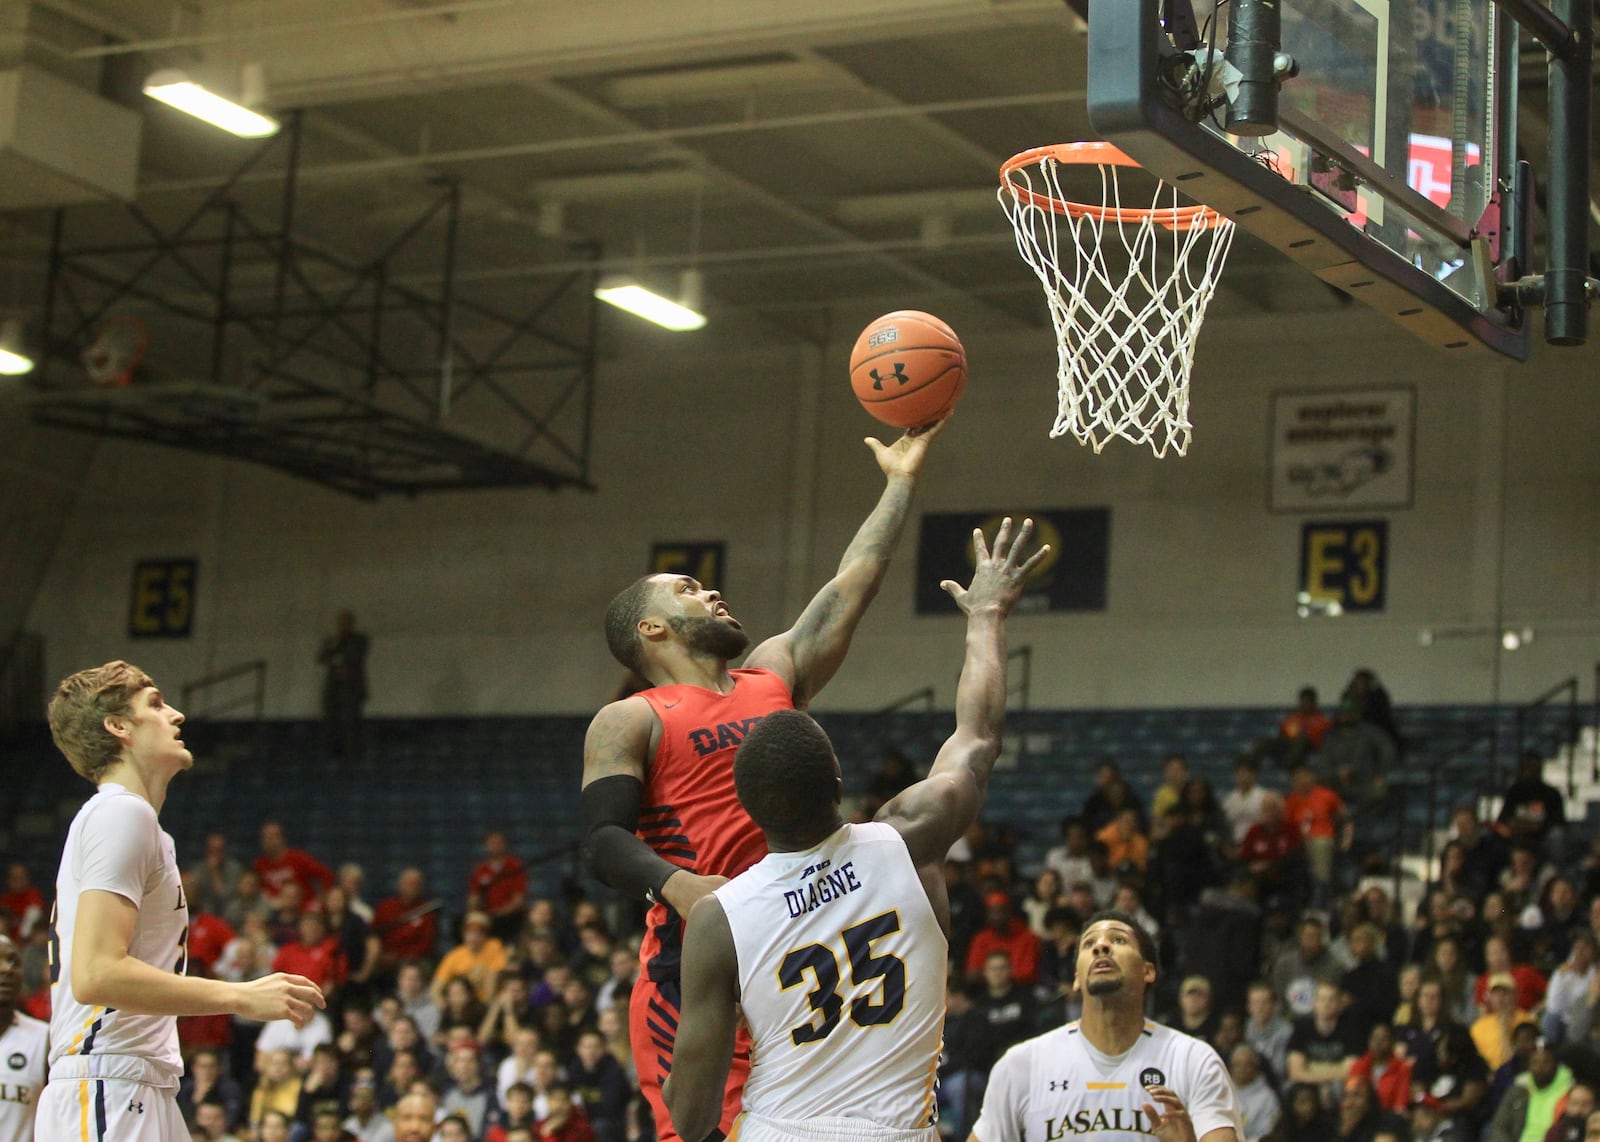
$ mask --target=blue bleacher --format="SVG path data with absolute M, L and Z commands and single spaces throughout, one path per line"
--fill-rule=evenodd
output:
M 486 828 L 504 827 L 518 852 L 561 854 L 533 871 L 536 893 L 555 894 L 575 869 L 568 850 L 578 841 L 577 799 L 586 716 L 389 719 L 368 721 L 368 758 L 358 763 L 325 761 L 316 721 L 191 724 L 186 734 L 199 760 L 195 771 L 175 781 L 162 817 L 181 854 L 193 859 L 210 831 L 227 833 L 237 857 L 253 855 L 259 824 L 270 817 L 282 820 L 291 842 L 333 864 L 353 859 L 367 868 L 369 899 L 386 895 L 399 869 L 415 863 L 448 900 L 460 897 Z M 1137 791 L 1156 786 L 1165 755 L 1181 751 L 1221 795 L 1231 785 L 1232 760 L 1243 747 L 1274 732 L 1281 711 L 1275 708 L 1169 709 L 1032 711 L 1010 719 L 1008 752 L 991 783 L 985 819 L 1009 822 L 1019 839 L 1019 866 L 1035 865 L 1057 837 L 1059 819 L 1081 806 L 1097 764 L 1114 758 Z M 37 884 L 52 880 L 66 823 L 90 790 L 56 753 L 43 726 L 28 726 L 0 749 L 0 781 L 9 793 L 0 807 L 0 855 L 27 862 Z M 1375 830 L 1422 829 L 1427 773 L 1442 764 L 1438 812 L 1488 780 L 1488 742 L 1462 752 L 1465 745 L 1497 724 L 1493 710 L 1480 706 L 1397 707 L 1397 721 L 1411 748 L 1392 780 L 1403 792 L 1404 823 L 1380 823 Z M 954 726 L 951 713 L 819 714 L 845 767 L 847 792 L 858 793 L 887 747 L 895 746 L 924 768 Z M 1564 731 L 1562 709 L 1535 711 L 1531 740 L 1549 742 Z M 1503 710 L 1498 721 L 1500 765 L 1509 766 L 1513 751 L 1511 713 Z M 1283 775 L 1267 770 L 1265 783 L 1281 784 Z

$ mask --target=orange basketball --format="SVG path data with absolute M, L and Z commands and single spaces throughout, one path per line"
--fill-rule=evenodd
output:
M 850 373 L 853 392 L 864 408 L 876 419 L 899 428 L 918 428 L 943 418 L 956 405 L 966 386 L 967 368 L 964 348 L 953 330 L 940 319 L 921 311 L 894 311 L 873 320 L 860 334 L 851 353 Z

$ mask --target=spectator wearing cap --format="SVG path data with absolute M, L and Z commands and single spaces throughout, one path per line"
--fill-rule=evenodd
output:
M 1526 1073 L 1518 1076 L 1496 1110 L 1489 1126 L 1487 1142 L 1540 1142 L 1555 1123 L 1559 1104 L 1575 1083 L 1573 1075 L 1567 1066 L 1559 1062 L 1553 1045 L 1541 1038 L 1537 1042 Z
M 1510 973 L 1500 972 L 1490 976 L 1488 983 L 1489 1000 L 1486 1012 L 1470 1026 L 1470 1033 L 1473 1045 L 1491 1069 L 1497 1069 L 1510 1059 L 1513 1052 L 1513 1031 L 1519 1024 L 1535 1022 L 1533 1016 L 1526 1010 L 1518 1006 L 1516 982 Z
M 1010 896 L 1005 891 L 993 890 L 984 896 L 986 925 L 974 934 L 968 948 L 964 969 L 969 978 L 976 980 L 984 971 L 989 956 L 996 952 L 1003 952 L 1008 956 L 1012 977 L 1019 984 L 1029 988 L 1037 981 L 1041 940 L 1015 912 Z
M 1429 1093 L 1421 1092 L 1416 1095 L 1411 1103 L 1410 1118 L 1413 1142 L 1466 1142 L 1441 1099 Z
M 1204 975 L 1190 975 L 1183 979 L 1179 991 L 1177 1015 L 1168 1022 L 1176 1029 L 1197 1038 L 1209 1041 L 1215 1032 L 1218 1021 L 1218 1013 L 1214 1010 L 1212 988 L 1209 980 Z
M 486 913 L 472 910 L 464 918 L 462 928 L 462 943 L 445 955 L 435 971 L 432 984 L 432 996 L 436 1005 L 443 1007 L 445 988 L 452 979 L 464 978 L 472 987 L 480 1002 L 487 1003 L 492 998 L 498 976 L 507 967 L 508 957 L 504 945 L 490 934 L 492 921 Z
M 1264 1075 L 1259 1055 L 1249 1043 L 1241 1042 L 1234 1047 L 1228 1057 L 1229 1073 L 1238 1092 L 1245 1134 L 1239 1142 L 1258 1142 L 1275 1134 L 1283 1117 L 1281 1101 Z
M 1530 964 L 1514 962 L 1510 945 L 1504 935 L 1489 936 L 1484 945 L 1485 971 L 1479 975 L 1474 985 L 1473 1000 L 1479 1008 L 1489 1007 L 1489 987 L 1491 978 L 1500 974 L 1507 974 L 1513 979 L 1517 1008 L 1528 1011 L 1535 1010 L 1545 995 L 1548 984 L 1546 977 Z

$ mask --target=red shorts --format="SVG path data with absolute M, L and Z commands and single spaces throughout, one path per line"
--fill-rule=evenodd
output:
M 655 1119 L 658 1142 L 683 1142 L 672 1125 L 662 1094 L 662 1085 L 670 1073 L 681 1004 L 676 982 L 663 985 L 642 977 L 635 982 L 630 999 L 630 1040 L 641 1091 L 651 1108 Z M 736 1035 L 734 1055 L 730 1067 L 719 1128 L 725 1136 L 742 1108 L 742 1094 L 750 1069 L 750 1038 L 747 1030 L 741 1025 Z

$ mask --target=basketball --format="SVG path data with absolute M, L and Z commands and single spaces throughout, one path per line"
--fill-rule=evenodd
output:
M 871 321 L 859 335 L 851 354 L 850 373 L 854 395 L 872 417 L 897 428 L 918 428 L 939 420 L 954 408 L 966 386 L 967 368 L 964 348 L 953 330 L 941 319 L 921 311 L 894 311 Z

